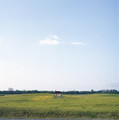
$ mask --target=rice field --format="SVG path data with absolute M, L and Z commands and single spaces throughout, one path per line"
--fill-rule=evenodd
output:
M 89 118 L 93 119 L 91 118 L 114 119 L 119 119 L 119 94 L 99 94 L 79 95 L 62 95 L 61 98 L 55 98 L 57 97 L 53 94 L 44 94 L 38 93 L 40 94 L 26 94 L 14 95 L 10 95 L 0 96 L 0 117 L 3 118 Z

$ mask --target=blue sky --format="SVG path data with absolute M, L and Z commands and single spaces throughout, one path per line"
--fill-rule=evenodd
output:
M 119 89 L 119 59 L 119 39 L 118 32 L 119 25 L 118 21 L 119 17 L 119 4 L 118 0 L 0 0 L 0 89 L 5 90 L 10 87 L 21 90 L 25 89 L 50 90 L 88 90 L 95 89 L 93 90 L 106 89 Z

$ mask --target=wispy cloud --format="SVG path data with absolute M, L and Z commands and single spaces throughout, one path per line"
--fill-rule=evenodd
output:
M 57 40 L 53 40 L 49 38 L 45 38 L 47 39 L 41 40 L 40 39 L 39 44 L 42 45 L 59 45 L 61 43 Z
M 50 37 L 54 39 L 61 40 L 57 35 L 53 35 L 49 34 L 49 38 Z
M 60 39 L 61 40 L 58 36 L 54 35 L 51 35 L 51 33 L 48 37 L 43 40 L 41 40 L 39 41 L 39 45 L 57 45 L 61 44 L 61 43 Z
M 87 44 L 84 42 L 77 41 L 73 42 L 70 43 L 69 41 L 69 43 L 62 40 L 59 36 L 50 34 L 49 33 L 48 37 L 47 37 L 44 39 L 39 41 L 39 45 L 53 45 L 54 46 L 62 44 L 67 44 L 71 45 L 69 44 L 74 45 L 82 45 L 83 46 Z
M 86 43 L 78 41 L 70 43 L 73 45 L 86 45 Z

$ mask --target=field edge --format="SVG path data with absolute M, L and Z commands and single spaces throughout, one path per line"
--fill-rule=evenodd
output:
M 83 119 L 119 119 L 119 112 L 100 112 L 84 111 L 66 111 L 65 109 L 65 111 L 53 109 L 41 109 L 26 108 L 4 107 L 0 107 L 0 118 L 55 118 L 53 119 L 58 118 L 68 118 Z

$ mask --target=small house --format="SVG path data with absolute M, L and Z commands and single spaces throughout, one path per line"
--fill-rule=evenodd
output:
M 56 96 L 59 97 L 61 96 L 61 92 L 59 91 L 55 91 Z

